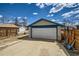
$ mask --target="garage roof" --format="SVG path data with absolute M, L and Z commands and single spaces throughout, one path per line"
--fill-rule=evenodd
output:
M 58 23 L 45 19 L 42 18 L 33 23 L 29 25 L 30 27 L 33 26 L 53 26 L 51 25 L 60 26 L 65 26 L 61 24 L 58 24 Z

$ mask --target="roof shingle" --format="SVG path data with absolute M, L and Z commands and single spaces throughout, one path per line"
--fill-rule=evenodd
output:
M 17 28 L 19 27 L 14 24 L 0 24 L 0 27 L 8 27 Z

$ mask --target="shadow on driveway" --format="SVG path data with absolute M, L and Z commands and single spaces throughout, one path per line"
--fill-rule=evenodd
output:
M 70 56 L 69 52 L 67 50 L 62 44 L 58 42 L 57 44 L 60 48 L 61 49 L 65 52 L 67 56 Z
M 55 39 L 51 40 L 53 39 L 46 39 L 38 38 L 40 39 L 36 38 L 30 38 L 27 36 L 23 36 L 25 37 L 19 38 L 17 39 L 26 40 L 36 41 L 40 41 L 51 42 L 55 42 L 56 40 Z

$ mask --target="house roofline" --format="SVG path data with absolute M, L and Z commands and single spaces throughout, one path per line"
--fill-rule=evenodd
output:
M 64 25 L 54 22 L 53 21 L 42 18 L 38 20 L 27 26 L 30 27 L 34 24 L 42 20 L 48 21 L 48 22 L 56 24 L 60 26 L 64 26 Z

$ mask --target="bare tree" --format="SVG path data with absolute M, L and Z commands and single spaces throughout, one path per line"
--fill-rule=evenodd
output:
M 0 18 L 2 24 L 3 23 L 4 25 L 5 21 L 5 17 L 4 16 Z
M 19 25 L 18 22 L 18 18 L 16 16 L 15 21 L 15 25 L 19 26 L 17 25 Z
M 23 26 L 27 26 L 27 17 L 24 17 L 23 20 Z

